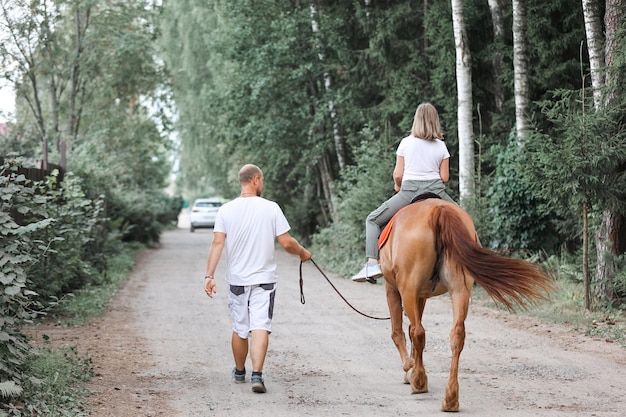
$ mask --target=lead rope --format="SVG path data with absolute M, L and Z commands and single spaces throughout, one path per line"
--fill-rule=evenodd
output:
M 371 316 L 360 311 L 350 304 L 347 300 L 334 285 L 327 276 L 324 272 L 315 262 L 312 258 L 310 260 L 330 285 L 346 304 L 356 312 L 361 315 L 371 319 L 378 320 L 389 320 L 391 317 L 377 317 Z M 300 274 L 299 281 L 300 285 L 300 289 L 301 303 L 305 305 L 305 299 L 303 289 L 303 278 L 302 267 L 303 263 L 301 260 L 299 270 Z

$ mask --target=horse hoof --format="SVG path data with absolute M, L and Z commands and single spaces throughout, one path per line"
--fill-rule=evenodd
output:
M 411 373 L 410 371 L 406 371 L 404 377 L 403 383 L 406 384 L 410 384 L 410 379 Z
M 451 405 L 448 405 L 445 400 L 442 402 L 442 406 L 441 410 L 444 412 L 458 412 L 459 410 L 459 403 L 457 402 Z
M 420 389 L 416 390 L 414 389 L 412 390 L 412 394 L 419 394 L 426 393 L 428 392 L 428 388 L 424 388 L 426 389 Z

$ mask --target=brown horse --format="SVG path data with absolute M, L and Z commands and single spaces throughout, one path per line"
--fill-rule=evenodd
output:
M 425 345 L 425 330 L 421 322 L 427 299 L 448 292 L 451 296 L 453 312 L 453 322 L 450 334 L 450 344 L 452 352 L 450 373 L 442 406 L 442 411 L 459 411 L 458 388 L 458 372 L 459 358 L 465 342 L 465 322 L 468 312 L 472 287 L 475 282 L 484 288 L 493 299 L 510 309 L 516 304 L 523 306 L 542 297 L 553 288 L 553 282 L 538 266 L 519 259 L 507 258 L 479 245 L 472 217 L 458 205 L 438 199 L 428 199 L 403 208 L 393 219 L 393 225 L 380 251 L 380 261 L 386 285 L 387 300 L 391 316 L 392 338 L 400 354 L 405 374 L 405 383 L 409 383 L 409 370 L 412 393 L 423 393 L 428 391 L 428 384 L 422 356 Z M 412 344 L 411 357 L 407 353 L 405 336 L 402 324 L 403 309 L 410 322 L 409 335 Z

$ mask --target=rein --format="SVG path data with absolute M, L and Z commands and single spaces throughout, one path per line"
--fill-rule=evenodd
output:
M 378 320 L 389 320 L 391 317 L 377 317 L 371 316 L 360 311 L 350 304 L 347 300 L 333 284 L 327 276 L 319 266 L 315 262 L 312 258 L 310 260 L 330 285 L 346 304 L 356 312 L 361 315 L 371 319 Z M 301 303 L 305 305 L 305 299 L 303 289 L 303 278 L 302 267 L 303 263 L 301 260 L 299 269 L 300 275 L 299 279 L 300 287 L 300 291 Z

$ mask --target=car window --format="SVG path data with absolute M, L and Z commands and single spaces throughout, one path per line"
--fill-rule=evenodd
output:
M 197 204 L 196 202 L 196 207 L 220 207 L 222 203 L 218 202 L 198 202 Z

